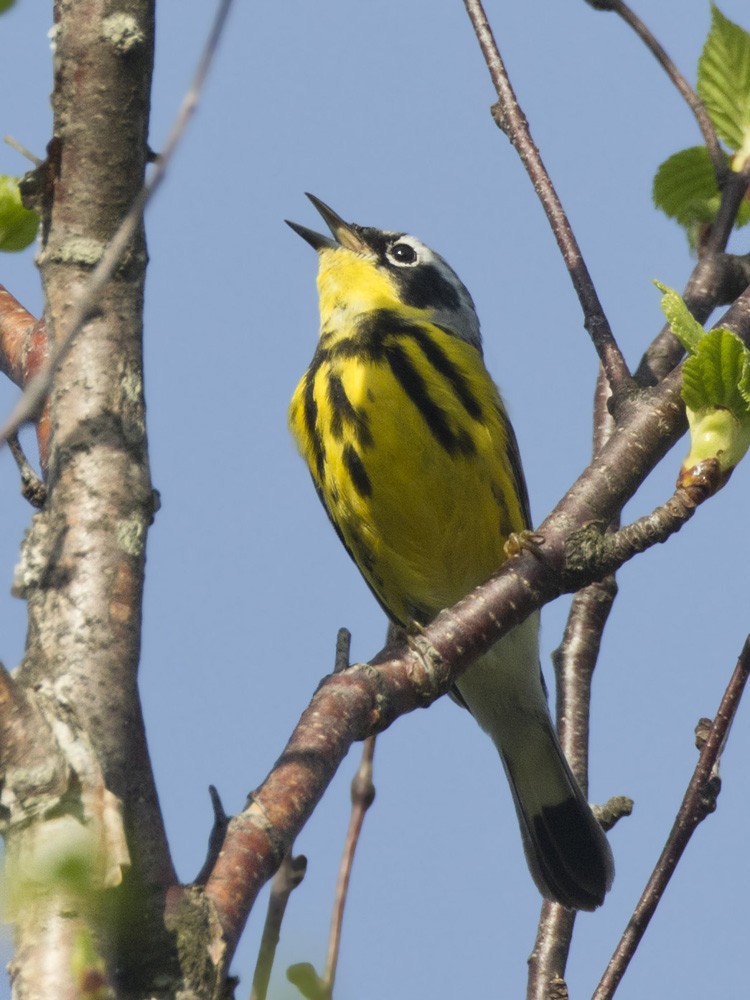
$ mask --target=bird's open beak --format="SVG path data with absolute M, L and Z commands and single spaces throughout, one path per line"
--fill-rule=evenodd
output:
M 326 204 L 312 194 L 306 194 L 320 214 L 333 235 L 333 239 L 301 225 L 287 220 L 287 224 L 317 251 L 327 248 L 343 247 L 356 253 L 367 254 L 372 252 L 359 234 L 356 227 L 346 222 Z

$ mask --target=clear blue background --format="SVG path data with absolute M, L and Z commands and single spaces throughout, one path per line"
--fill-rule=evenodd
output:
M 331 668 L 337 627 L 354 631 L 353 656 L 366 659 L 382 646 L 383 618 L 327 523 L 286 429 L 286 404 L 314 349 L 317 327 L 314 254 L 281 220 L 319 225 L 302 192 L 310 189 L 352 221 L 414 232 L 445 255 L 471 289 L 483 322 L 487 363 L 505 393 L 522 447 L 535 518 L 539 522 L 588 462 L 595 361 L 572 289 L 537 201 L 516 156 L 488 115 L 494 94 L 462 3 L 423 1 L 237 3 L 197 115 L 147 220 L 150 252 L 146 309 L 146 380 L 153 479 L 164 503 L 149 537 L 142 688 L 153 758 L 176 864 L 186 882 L 202 865 L 211 821 L 207 785 L 217 785 L 228 811 L 236 811 L 269 770 L 321 676 Z M 397 722 L 377 743 L 375 804 L 367 820 L 351 886 L 336 999 L 522 997 L 540 902 L 527 873 L 509 795 L 493 748 L 467 715 L 446 700 Z M 590 996 L 661 849 L 694 764 L 693 728 L 700 715 L 713 715 L 748 628 L 748 467 L 676 537 L 625 567 L 595 682 L 591 797 L 630 794 L 636 810 L 611 836 L 617 863 L 616 883 L 602 911 L 579 918 L 568 974 L 572 997 Z M 692 267 L 683 232 L 651 208 L 650 185 L 656 166 L 673 151 L 701 141 L 690 114 L 650 55 L 621 21 L 578 2 L 531 1 L 521 4 L 488 3 L 488 11 L 518 94 L 576 231 L 617 337 L 633 366 L 662 323 L 653 277 L 680 288 Z M 739 997 L 746 994 L 748 851 L 748 709 L 742 707 L 724 759 L 720 807 L 695 836 L 617 996 Z M 295 846 L 309 857 L 309 873 L 288 908 L 272 995 L 278 1000 L 295 997 L 282 971 L 297 960 L 322 965 L 335 878 L 349 810 L 349 783 L 360 751 L 356 747 Z M 0 21 L 0 128 L 42 156 L 50 133 L 50 4 L 20 0 Z M 214 5 L 160 0 L 151 144 L 160 149 L 207 33 Z M 22 656 L 26 609 L 7 593 L 29 510 L 19 498 L 15 467 L 4 451 L 0 463 L 0 654 L 10 667 Z M 705 0 L 664 0 L 639 6 L 670 53 L 691 79 L 710 21 Z M 38 276 L 29 251 L 0 261 L 0 279 L 32 312 L 41 308 Z M 684 441 L 652 476 L 625 513 L 637 517 L 670 496 Z M 234 964 L 247 996 L 264 909 L 264 893 Z M 561 600 L 544 612 L 544 663 L 560 637 L 569 601 Z M 0 173 L 22 173 L 27 166 L 13 150 L 0 146 Z M 745 0 L 723 0 L 723 12 L 750 28 Z M 0 404 L 6 412 L 17 393 L 1 384 Z

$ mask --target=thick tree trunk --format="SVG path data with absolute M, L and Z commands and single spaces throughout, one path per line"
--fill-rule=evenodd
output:
M 17 675 L 15 695 L 47 724 L 26 726 L 14 770 L 16 785 L 7 843 L 18 921 L 14 987 L 17 997 L 76 995 L 86 978 L 109 983 L 122 996 L 140 991 L 172 952 L 163 927 L 164 892 L 175 880 L 150 765 L 137 689 L 146 534 L 156 506 L 148 466 L 142 374 L 142 309 L 147 247 L 142 229 L 100 299 L 95 317 L 83 329 L 56 374 L 50 400 L 49 500 L 34 520 L 25 544 L 15 589 L 28 600 L 29 624 L 26 654 Z M 58 0 L 55 6 L 54 138 L 50 145 L 43 202 L 43 241 L 39 262 L 47 300 L 46 325 L 53 339 L 63 333 L 72 304 L 142 184 L 148 155 L 147 137 L 154 40 L 154 0 L 128 0 L 114 8 L 101 0 Z M 35 761 L 41 739 L 56 746 L 54 779 L 32 808 L 18 791 L 28 773 L 24 759 Z

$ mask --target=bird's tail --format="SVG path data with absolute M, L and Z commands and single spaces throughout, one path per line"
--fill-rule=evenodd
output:
M 549 714 L 538 661 L 538 616 L 533 616 L 503 639 L 463 675 L 457 684 L 461 698 L 481 725 L 490 735 L 498 748 L 512 789 L 529 869 L 542 895 L 571 909 L 592 910 L 602 903 L 614 876 L 614 864 L 607 838 L 592 812 L 562 752 Z

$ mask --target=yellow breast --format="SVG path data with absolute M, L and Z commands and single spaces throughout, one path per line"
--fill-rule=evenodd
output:
M 290 425 L 328 513 L 363 575 L 393 619 L 404 624 L 413 619 L 425 622 L 490 576 L 504 560 L 503 545 L 509 533 L 526 528 L 522 481 L 513 435 L 498 393 L 476 348 L 418 317 L 418 310 L 392 309 L 393 299 L 386 288 L 361 283 L 358 315 L 339 309 L 347 324 L 330 322 L 336 312 L 335 295 L 327 305 L 319 350 L 296 390 L 290 409 Z

